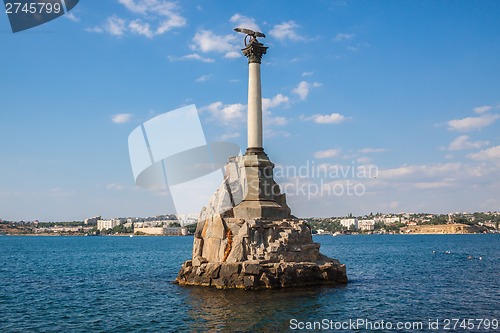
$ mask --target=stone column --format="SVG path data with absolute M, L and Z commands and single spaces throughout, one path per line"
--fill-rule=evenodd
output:
M 266 53 L 267 48 L 253 37 L 242 51 L 248 59 L 249 72 L 248 101 L 248 146 L 242 161 L 240 174 L 245 175 L 245 182 L 246 193 L 242 202 L 233 209 L 235 218 L 249 219 L 270 218 L 288 218 L 290 215 L 290 210 L 285 202 L 282 207 L 275 199 L 275 195 L 280 195 L 277 190 L 273 177 L 273 169 L 274 165 L 269 159 L 263 148 L 262 101 L 260 69 L 262 56 Z
M 261 91 L 260 68 L 260 64 L 254 62 L 249 64 L 249 74 L 248 97 L 248 149 L 263 148 L 262 116 L 262 102 Z
M 267 48 L 261 43 L 253 39 L 243 50 L 242 48 L 243 53 L 248 59 L 249 69 L 248 102 L 248 146 L 246 151 L 246 155 L 259 155 L 264 153 L 263 148 L 262 114 L 262 97 L 261 90 L 260 67 L 262 56 L 267 52 Z

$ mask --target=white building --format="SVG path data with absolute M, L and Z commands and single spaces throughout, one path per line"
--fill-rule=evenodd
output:
M 197 223 L 198 218 L 198 214 L 178 214 L 177 217 L 179 223 L 183 226 Z
M 340 220 L 340 224 L 344 227 L 348 229 L 353 225 L 356 230 L 358 229 L 358 219 L 356 218 L 345 218 L 347 219 L 342 219 Z
M 375 220 L 371 219 L 373 220 L 362 220 L 358 221 L 358 226 L 360 230 L 365 231 L 373 231 L 374 229 L 375 224 Z
M 120 219 L 113 219 L 111 220 L 98 220 L 97 223 L 97 228 L 98 230 L 102 230 L 111 229 L 123 223 L 122 222 Z
M 98 220 L 101 220 L 102 217 L 100 216 L 96 216 L 91 218 L 87 218 L 84 220 L 84 224 L 87 225 L 96 225 Z
M 385 216 L 381 217 L 375 217 L 375 222 L 377 222 L 382 223 L 386 225 L 389 224 L 393 224 L 398 223 L 400 222 L 400 218 L 397 216 Z

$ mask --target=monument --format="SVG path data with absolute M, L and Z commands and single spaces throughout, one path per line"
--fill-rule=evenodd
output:
M 249 72 L 248 95 L 248 146 L 244 155 L 231 157 L 225 167 L 225 177 L 220 187 L 216 190 L 209 203 L 200 213 L 194 238 L 192 258 L 183 263 L 175 282 L 180 285 L 194 285 L 215 287 L 220 289 L 235 288 L 251 290 L 294 287 L 314 285 L 334 285 L 347 283 L 346 267 L 337 260 L 322 255 L 319 251 L 320 245 L 313 242 L 310 225 L 294 216 L 287 204 L 285 195 L 273 178 L 274 165 L 263 150 L 262 104 L 260 68 L 262 56 L 266 53 L 268 48 L 258 41 L 257 37 L 266 37 L 263 33 L 237 27 L 235 31 L 245 33 L 243 53 L 248 59 Z

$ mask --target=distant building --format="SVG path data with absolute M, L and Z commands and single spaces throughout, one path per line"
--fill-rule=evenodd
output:
M 114 227 L 122 224 L 122 220 L 118 219 L 114 219 L 110 220 L 98 220 L 97 223 L 97 229 L 99 230 L 103 230 L 110 229 L 114 228 Z
M 82 226 L 75 226 L 71 227 L 69 226 L 65 226 L 55 225 L 54 227 L 48 228 L 49 232 L 59 233 L 70 232 L 76 233 L 84 231 Z
M 134 233 L 149 235 L 156 235 L 161 236 L 159 235 L 174 236 L 184 236 L 188 234 L 187 229 L 188 228 L 182 227 L 137 227 L 135 228 L 134 229 Z
M 496 229 L 496 225 L 497 223 L 493 221 L 487 221 L 483 223 L 483 225 L 488 227 Z
M 163 234 L 169 236 L 178 236 L 187 235 L 187 228 L 183 227 L 164 227 L 163 230 Z
M 153 235 L 159 235 L 157 236 L 163 235 L 163 232 L 164 228 L 162 227 L 134 227 L 134 233 L 138 234 Z
M 374 220 L 379 223 L 383 223 L 384 225 L 391 224 L 399 223 L 400 222 L 400 218 L 397 216 L 391 216 L 387 217 L 385 216 L 383 217 L 376 217 Z
M 197 223 L 198 218 L 198 214 L 178 214 L 177 217 L 178 220 L 182 227 L 183 226 L 184 226 Z
M 347 219 L 342 219 L 340 220 L 340 224 L 344 227 L 348 229 L 352 227 L 354 224 L 354 227 L 357 231 L 358 227 L 358 219 L 356 218 L 345 218 Z
M 373 231 L 374 229 L 375 224 L 375 220 L 371 219 L 372 220 L 359 220 L 358 222 L 358 226 L 359 230 L 366 231 Z
M 97 225 L 97 221 L 102 219 L 102 217 L 100 216 L 96 216 L 91 218 L 87 218 L 84 220 L 84 224 L 87 225 Z

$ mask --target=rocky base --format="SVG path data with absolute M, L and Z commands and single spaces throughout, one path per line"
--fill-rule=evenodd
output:
M 346 267 L 336 260 L 322 256 L 321 260 L 317 262 L 290 262 L 270 263 L 263 261 L 254 260 L 237 263 L 217 263 L 197 262 L 198 265 L 194 265 L 192 260 L 188 260 L 183 264 L 174 283 L 181 285 L 202 286 L 214 287 L 218 289 L 243 289 L 247 290 L 270 289 L 308 286 L 317 285 L 338 285 L 347 283 Z
M 310 226 L 304 221 L 295 218 L 287 204 L 285 195 L 274 181 L 272 171 L 273 165 L 261 148 L 253 154 L 231 158 L 225 168 L 225 178 L 210 200 L 208 206 L 202 209 L 194 236 L 192 259 L 185 262 L 182 266 L 175 282 L 180 285 L 210 286 L 220 289 L 244 289 L 248 290 L 296 287 L 316 285 L 334 285 L 347 283 L 346 267 L 337 260 L 326 257 L 319 252 L 320 244 L 313 242 Z

